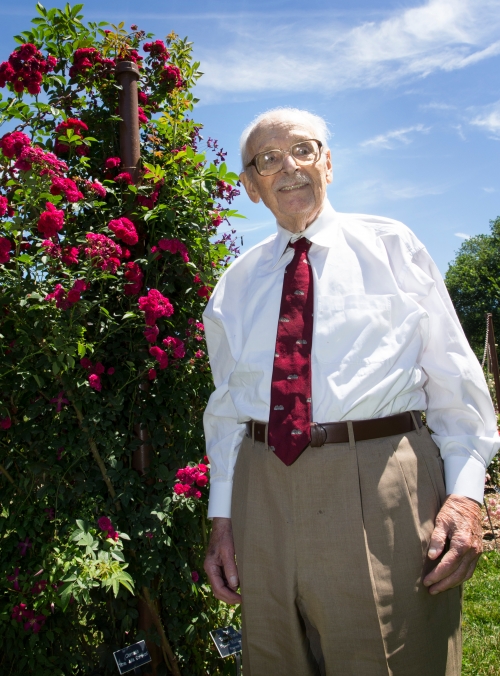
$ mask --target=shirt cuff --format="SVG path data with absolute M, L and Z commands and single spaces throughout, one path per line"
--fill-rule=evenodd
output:
M 231 516 L 232 481 L 219 481 L 210 483 L 209 503 L 208 508 L 208 518 L 211 519 L 217 517 L 230 518 Z
M 444 465 L 447 495 L 454 494 L 465 496 L 475 500 L 481 504 L 483 502 L 486 468 L 482 463 L 471 456 L 467 457 L 460 455 L 447 455 L 444 459 Z

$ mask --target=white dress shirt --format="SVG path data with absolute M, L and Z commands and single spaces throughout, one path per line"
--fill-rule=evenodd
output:
M 314 325 L 312 349 L 312 420 L 319 423 L 383 417 L 410 410 L 426 411 L 427 421 L 444 462 L 447 491 L 482 501 L 486 467 L 500 446 L 494 411 L 479 362 L 468 345 L 441 276 L 426 249 L 405 225 L 391 219 L 368 215 L 337 213 L 326 199 L 321 214 L 301 235 L 313 242 L 308 254 L 314 278 Z M 277 232 L 236 259 L 220 279 L 205 310 L 204 319 L 208 350 L 216 389 L 211 396 L 204 417 L 207 452 L 211 465 L 209 517 L 230 517 L 233 469 L 248 420 L 269 421 L 271 381 L 284 271 L 294 254 L 287 246 L 293 234 L 277 225 Z

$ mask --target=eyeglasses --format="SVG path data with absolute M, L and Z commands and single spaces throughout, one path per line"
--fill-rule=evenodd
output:
M 288 151 L 283 151 L 279 149 L 275 149 L 266 151 L 256 154 L 246 167 L 254 166 L 261 176 L 270 176 L 280 171 L 283 166 L 285 155 L 290 154 L 298 165 L 302 166 L 316 163 L 320 159 L 322 148 L 322 144 L 319 140 L 313 139 L 309 139 L 297 143 L 291 146 Z

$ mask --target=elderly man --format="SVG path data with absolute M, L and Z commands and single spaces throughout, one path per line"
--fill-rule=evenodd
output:
M 210 515 L 214 524 L 204 566 L 216 597 L 230 604 L 242 602 L 243 659 L 245 676 L 457 676 L 461 670 L 460 612 L 462 582 L 472 576 L 481 548 L 480 508 L 486 467 L 498 447 L 495 414 L 480 367 L 465 338 L 441 278 L 426 249 L 404 225 L 388 218 L 335 212 L 325 196 L 333 177 L 325 121 L 305 111 L 279 108 L 261 116 L 242 134 L 242 181 L 252 202 L 263 201 L 276 218 L 278 232 L 239 257 L 221 278 L 209 302 L 204 319 L 215 388 L 205 412 L 207 450 L 211 463 Z M 421 424 L 421 410 L 433 434 Z

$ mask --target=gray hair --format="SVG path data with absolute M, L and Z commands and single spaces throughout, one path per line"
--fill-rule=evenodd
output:
M 257 116 L 243 131 L 240 138 L 240 152 L 243 170 L 250 159 L 247 152 L 247 146 L 249 138 L 257 127 L 266 122 L 290 120 L 304 124 L 312 128 L 317 139 L 322 142 L 324 149 L 328 149 L 328 141 L 330 134 L 326 121 L 322 118 L 308 111 L 290 107 L 276 107 L 265 112 Z

